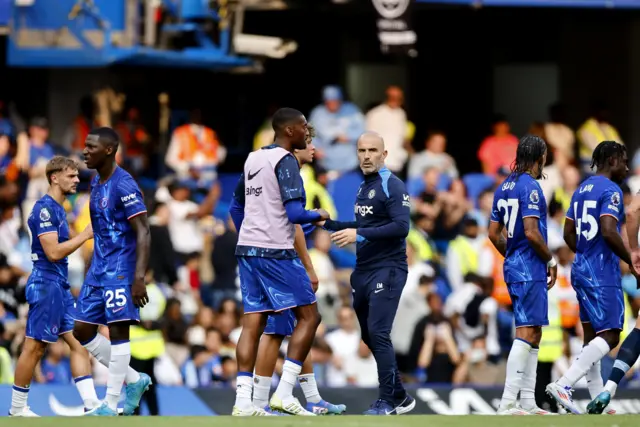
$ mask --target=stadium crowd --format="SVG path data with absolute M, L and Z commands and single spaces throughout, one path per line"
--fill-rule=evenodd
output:
M 322 93 L 322 102 L 307 117 L 316 130 L 314 165 L 302 167 L 309 207 L 322 207 L 333 216 L 350 221 L 360 176 L 355 147 L 357 137 L 367 129 L 382 134 L 388 151 L 387 167 L 405 180 L 412 199 L 412 226 L 407 242 L 409 273 L 392 333 L 399 366 L 408 383 L 504 385 L 506 359 L 513 336 L 511 304 L 502 275 L 502 259 L 486 237 L 495 188 L 510 171 L 519 137 L 512 134 L 506 117 L 496 116 L 492 134 L 482 141 L 477 156 L 483 171 L 462 175 L 447 150 L 447 134 L 436 129 L 429 132 L 421 150 L 415 150 L 415 125 L 406 119 L 401 88 L 388 87 L 385 101 L 365 112 L 344 99 L 341 88 L 329 85 Z M 232 387 L 236 377 L 235 348 L 242 322 L 235 252 L 237 233 L 225 210 L 237 177 L 216 173 L 227 151 L 214 130 L 204 126 L 198 111 L 193 111 L 187 123 L 174 129 L 162 162 L 171 173 L 156 182 L 144 178 L 153 164 L 154 139 L 139 120 L 138 110 L 131 108 L 114 125 L 123 140 L 118 162 L 140 180 L 149 210 L 152 244 L 148 286 L 151 303 L 142 310 L 142 325 L 131 338 L 134 368 L 155 373 L 156 383 L 194 387 Z M 22 132 L 9 118 L 0 115 L 0 383 L 12 384 L 13 364 L 23 342 L 26 310 L 24 285 L 31 269 L 29 237 L 24 225 L 34 202 L 48 190 L 43 165 L 57 153 L 80 157 L 87 131 L 101 120 L 85 112 L 71 125 L 63 141 L 50 141 L 48 120 L 36 116 Z M 538 384 L 543 385 L 559 377 L 578 353 L 582 344 L 577 300 L 570 284 L 572 253 L 562 240 L 562 226 L 571 196 L 586 173 L 594 146 L 604 138 L 622 143 L 603 106 L 594 105 L 593 114 L 575 131 L 564 121 L 562 106 L 553 105 L 548 122 L 532 124 L 529 132 L 543 137 L 550 147 L 544 179 L 541 183 L 549 210 L 548 241 L 560 264 L 558 283 L 550 292 L 550 313 L 557 313 L 544 334 L 558 338 L 541 343 Z M 355 263 L 354 249 L 339 249 L 332 245 L 328 232 L 318 228 L 309 241 L 310 254 L 319 277 L 318 306 L 323 319 L 311 352 L 320 385 L 376 387 L 375 361 L 360 335 L 352 308 L 349 276 Z M 67 346 L 61 341 L 49 347 L 35 377 L 41 383 L 68 383 L 72 382 Z M 73 294 L 78 295 L 93 249 L 91 240 L 69 258 L 69 279 Z M 73 230 L 81 232 L 89 221 L 87 185 L 65 205 Z M 632 329 L 640 302 L 635 280 L 623 264 L 628 324 Z M 640 188 L 640 154 L 629 163 L 632 175 L 625 186 L 625 205 Z M 274 141 L 268 118 L 255 135 L 254 150 Z M 95 383 L 106 383 L 106 368 L 95 363 Z M 607 376 L 616 353 L 616 349 L 603 364 L 603 377 Z M 638 379 L 633 370 L 628 379 L 632 386 Z M 85 185 L 92 171 L 82 170 Z M 277 368 L 282 369 L 284 348 Z

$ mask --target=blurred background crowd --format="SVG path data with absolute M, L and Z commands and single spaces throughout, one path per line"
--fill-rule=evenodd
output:
M 24 285 L 31 269 L 29 236 L 24 226 L 34 202 L 48 190 L 43 166 L 57 153 L 80 158 L 84 140 L 91 126 L 112 124 L 123 138 L 117 161 L 134 175 L 143 189 L 150 216 L 152 247 L 148 284 L 151 303 L 142 310 L 142 325 L 132 329 L 132 364 L 139 369 L 154 372 L 157 384 L 197 387 L 233 387 L 236 373 L 235 346 L 243 323 L 234 250 L 238 235 L 227 215 L 228 204 L 239 173 L 218 173 L 226 154 L 225 144 L 194 108 L 182 124 L 172 127 L 163 156 L 154 155 L 161 140 L 140 121 L 138 108 L 124 105 L 111 123 L 95 113 L 95 97 L 87 97 L 76 121 L 69 124 L 63 140 L 50 140 L 48 119 L 34 116 L 26 121 L 1 107 L 0 128 L 0 383 L 12 383 L 12 366 L 24 340 L 25 313 Z M 326 86 L 307 119 L 316 128 L 314 164 L 302 167 L 309 208 L 322 207 L 341 220 L 353 219 L 353 202 L 361 180 L 355 146 L 357 137 L 367 129 L 383 135 L 388 152 L 387 167 L 404 179 L 412 199 L 412 222 L 407 244 L 409 272 L 391 336 L 406 383 L 503 385 L 506 359 L 514 334 L 511 304 L 502 275 L 503 260 L 486 237 L 495 188 L 509 174 L 520 135 L 512 134 L 507 116 L 497 114 L 485 139 L 479 142 L 476 171 L 459 172 L 445 132 L 437 129 L 421 129 L 424 141 L 413 138 L 421 124 L 409 122 L 405 111 L 403 89 L 390 85 L 379 103 L 363 110 L 346 99 L 340 86 Z M 546 139 L 549 153 L 542 186 L 548 206 L 548 242 L 559 261 L 559 281 L 549 293 L 550 326 L 545 328 L 540 352 L 539 383 L 543 385 L 560 376 L 580 350 L 582 337 L 577 301 L 570 284 L 570 269 L 573 255 L 562 239 L 562 227 L 571 196 L 587 172 L 593 148 L 603 139 L 622 142 L 605 105 L 594 102 L 590 115 L 575 129 L 565 121 L 566 105 L 550 105 L 548 117 L 533 117 L 529 131 Z M 355 248 L 337 249 L 324 229 L 313 232 L 308 247 L 320 281 L 318 304 L 323 318 L 312 351 L 319 384 L 332 387 L 377 385 L 374 358 L 362 341 L 350 302 L 349 276 L 355 264 Z M 68 383 L 72 381 L 66 344 L 51 345 L 35 379 L 43 383 Z M 65 206 L 71 226 L 78 233 L 89 223 L 88 183 L 92 173 L 81 165 L 82 185 Z M 92 241 L 69 257 L 69 279 L 72 291 L 77 295 L 91 259 Z M 632 328 L 640 303 L 635 280 L 623 264 L 628 325 Z M 640 155 L 630 155 L 631 176 L 624 186 L 626 204 L 640 188 Z M 267 115 L 262 127 L 255 130 L 254 150 L 271 143 L 274 135 Z M 95 363 L 95 383 L 106 383 L 105 368 Z M 603 376 L 608 376 L 616 348 L 603 364 Z M 631 386 L 640 384 L 634 369 L 627 379 Z

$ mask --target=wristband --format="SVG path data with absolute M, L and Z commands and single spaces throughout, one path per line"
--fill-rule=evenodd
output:
M 557 262 L 555 258 L 552 256 L 551 260 L 548 261 L 547 266 L 549 268 L 553 268 L 557 266 Z

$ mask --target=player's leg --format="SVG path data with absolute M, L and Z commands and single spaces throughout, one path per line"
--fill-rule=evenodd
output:
M 92 376 L 92 370 L 90 358 L 88 351 L 74 338 L 72 333 L 67 333 L 61 336 L 69 346 L 70 350 L 70 358 L 71 370 L 74 382 L 84 404 L 85 410 L 91 410 L 100 405 L 100 401 L 97 396 Z
M 61 327 L 61 331 L 60 335 L 68 345 L 70 349 L 70 356 L 71 370 L 74 382 L 82 400 L 86 411 L 91 410 L 101 404 L 97 396 L 92 376 L 92 370 L 90 358 L 88 351 L 79 342 L 73 335 L 75 312 L 75 301 L 69 290 L 65 290 L 65 309 Z
M 520 394 L 520 407 L 532 415 L 552 415 L 549 411 L 541 410 L 536 403 L 535 396 L 538 362 L 539 347 L 542 336 L 542 326 L 548 325 L 548 305 L 547 284 L 545 280 L 540 282 L 530 282 L 523 284 L 524 293 L 521 299 L 523 309 L 526 316 L 526 321 L 530 326 L 522 327 L 516 329 L 516 337 L 521 343 L 525 342 L 529 344 L 529 352 L 526 366 L 521 385 Z
M 622 343 L 612 370 L 603 391 L 596 396 L 587 406 L 588 413 L 593 414 L 601 414 L 607 407 L 614 396 L 618 386 L 621 380 L 635 363 L 640 355 L 640 316 L 636 322 L 635 327 Z M 609 410 L 606 414 L 614 414 L 615 410 Z
M 26 338 L 20 356 L 16 365 L 12 395 L 11 407 L 9 413 L 10 416 L 36 417 L 37 415 L 30 411 L 27 405 L 27 400 L 34 371 L 38 363 L 43 358 L 47 343 L 30 338 Z
M 604 386 L 601 371 L 601 361 L 599 360 L 589 368 L 585 377 L 587 381 L 587 385 L 591 399 L 593 399 L 602 391 Z M 591 342 L 596 336 L 596 334 L 592 327 L 591 323 L 582 324 L 583 330 L 583 348 Z
M 50 282 L 34 273 L 30 278 L 26 288 L 26 297 L 29 304 L 29 308 L 25 333 L 26 337 L 15 371 L 11 407 L 9 413 L 12 416 L 33 417 L 37 416 L 27 407 L 27 399 L 35 368 L 44 355 L 47 344 L 57 342 L 60 329 L 64 304 L 62 296 L 62 291 L 58 284 Z
M 370 337 L 368 320 L 369 318 L 369 296 L 368 298 L 369 289 L 368 284 L 371 279 L 371 273 L 356 270 L 351 274 L 350 282 L 352 289 L 352 306 L 360 327 L 362 340 L 372 352 L 373 348 Z M 364 414 L 368 414 L 375 415 L 379 413 L 381 400 L 377 399 Z M 338 315 L 344 315 L 342 313 Z
M 244 311 L 243 325 L 236 349 L 237 370 L 236 391 L 236 398 L 232 416 L 264 416 L 269 414 L 262 408 L 255 407 L 252 401 L 253 383 L 253 376 L 260 339 L 266 323 L 266 313 L 273 310 L 269 300 L 266 295 L 261 284 L 264 259 L 257 257 L 246 257 L 238 256 L 238 263 Z
M 342 404 L 333 404 L 327 401 L 322 398 L 318 389 L 317 382 L 315 377 L 311 354 L 309 354 L 303 364 L 298 380 L 305 396 L 306 402 L 306 410 L 314 413 L 318 415 L 340 415 L 346 411 L 346 405 Z
M 98 362 L 107 367 L 109 367 L 111 359 L 111 342 L 103 335 L 98 332 L 98 325 L 107 325 L 107 320 L 105 308 L 104 289 L 100 287 L 96 287 L 85 283 L 77 300 L 75 314 L 76 321 L 74 325 L 73 334 L 74 338 L 95 357 Z M 140 381 L 141 377 L 137 372 L 128 367 L 125 382 L 128 384 L 135 384 Z M 88 412 L 88 415 L 94 415 L 99 407 L 95 411 Z M 107 406 L 107 412 L 111 413 Z
M 139 310 L 134 304 L 130 286 L 114 285 L 105 285 L 103 297 L 105 301 L 105 315 L 109 331 L 111 348 L 109 364 L 109 373 L 107 383 L 107 389 L 105 402 L 109 409 L 117 412 L 117 406 L 122 390 L 122 384 L 125 383 L 130 370 L 131 353 L 130 344 L 130 324 L 140 321 Z M 123 413 L 125 415 L 133 415 L 141 400 L 143 395 L 152 384 L 149 375 L 133 371 L 138 378 L 130 378 L 131 381 L 126 384 L 125 391 L 126 396 Z
M 253 404 L 257 407 L 268 409 L 268 405 L 270 392 L 273 373 L 275 369 L 281 345 L 284 338 L 283 334 L 276 334 L 277 323 L 282 322 L 285 314 L 279 316 L 269 315 L 264 332 L 260 340 L 254 376 L 253 397 Z
M 288 348 L 287 355 L 283 367 L 283 374 L 270 402 L 271 407 L 293 415 L 315 415 L 305 409 L 293 395 L 293 390 L 302 371 L 302 366 L 308 355 L 318 326 L 320 322 L 320 317 L 316 303 L 296 307 L 293 309 L 296 316 L 297 324 L 291 337 Z
M 531 397 L 535 406 L 535 373 L 537 369 L 537 356 L 540 337 L 540 324 L 548 323 L 547 318 L 547 305 L 546 284 L 538 282 L 522 282 L 518 283 L 508 284 L 508 289 L 513 306 L 515 324 L 516 328 L 516 337 L 514 341 L 507 360 L 505 386 L 498 411 L 498 415 L 528 415 L 527 411 L 516 406 L 518 394 L 524 390 L 525 401 L 529 406 Z M 541 298 L 540 302 L 536 303 L 535 297 Z M 545 293 L 540 292 L 538 287 L 542 287 Z M 531 377 L 533 377 L 533 386 L 531 386 Z
M 277 260 L 277 268 L 270 268 L 264 272 L 270 276 L 267 280 L 270 284 L 268 293 L 272 305 L 277 312 L 291 307 L 295 315 L 297 323 L 290 340 L 287 353 L 287 357 L 283 366 L 283 374 L 276 390 L 270 402 L 271 407 L 295 415 L 315 415 L 305 409 L 293 395 L 293 390 L 301 373 L 303 363 L 308 355 L 321 319 L 316 302 L 316 297 L 307 274 L 300 260 L 296 258 L 292 260 Z
M 276 365 L 280 348 L 283 340 L 287 336 L 291 336 L 295 327 L 296 321 L 294 313 L 289 309 L 277 315 L 270 315 L 260 342 L 254 378 L 254 388 L 253 397 L 254 405 L 258 407 L 268 406 L 268 401 L 272 375 Z M 310 353 L 303 364 L 298 380 L 305 396 L 307 411 L 320 415 L 331 414 L 342 414 L 346 409 L 346 405 L 335 405 L 322 399 L 318 389 Z
M 600 414 L 609 405 L 610 401 L 615 395 L 618 385 L 632 366 L 634 366 L 640 356 L 640 317 L 639 317 L 633 330 L 622 343 L 612 370 L 603 391 L 596 396 L 588 406 L 587 409 L 590 414 Z
M 546 390 L 555 398 L 558 403 L 573 413 L 581 413 L 581 409 L 573 402 L 571 391 L 574 384 L 587 374 L 587 372 L 619 343 L 619 336 L 624 320 L 624 298 L 621 288 L 611 287 L 593 287 L 575 286 L 580 306 L 580 316 L 583 323 L 590 323 L 596 336 L 588 344 L 584 346 L 579 356 L 561 378 L 555 383 L 549 385 Z
M 368 316 L 366 321 L 369 339 L 369 345 L 377 364 L 379 387 L 379 403 L 376 408 L 367 412 L 372 415 L 383 415 L 400 414 L 408 412 L 415 407 L 415 401 L 408 395 L 404 389 L 397 391 L 396 378 L 397 366 L 395 354 L 390 335 L 401 295 L 406 279 L 406 271 L 394 267 L 380 271 L 372 272 L 366 280 L 368 287 Z
M 604 385 L 601 372 L 601 360 L 592 365 L 587 372 L 585 376 L 587 381 L 587 385 L 591 399 L 595 399 L 603 389 Z M 591 323 L 582 323 L 583 333 L 583 349 L 597 336 L 592 326 Z M 611 412 L 615 414 L 615 411 Z

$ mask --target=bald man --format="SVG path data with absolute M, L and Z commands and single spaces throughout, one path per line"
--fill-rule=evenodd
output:
M 325 229 L 333 231 L 332 240 L 340 247 L 357 242 L 357 258 L 356 267 L 351 277 L 351 285 L 353 289 L 353 304 L 362 332 L 362 338 L 371 350 L 377 362 L 379 385 L 379 398 L 364 415 L 397 415 L 409 412 L 415 407 L 415 401 L 405 390 L 400 379 L 390 334 L 408 271 L 405 240 L 409 232 L 410 204 L 404 183 L 389 171 L 384 164 L 387 153 L 382 137 L 372 131 L 361 135 L 357 143 L 357 153 L 364 180 L 359 189 L 354 210 L 356 218 L 355 222 L 341 222 L 329 220 L 320 223 Z

